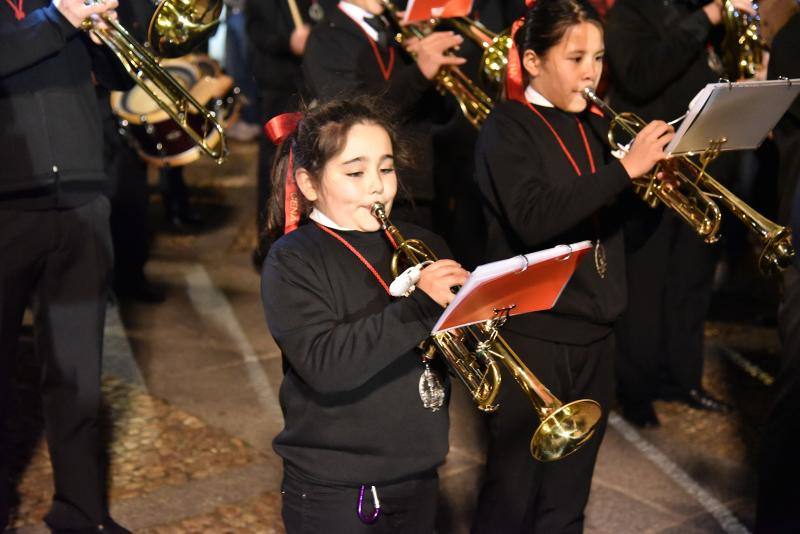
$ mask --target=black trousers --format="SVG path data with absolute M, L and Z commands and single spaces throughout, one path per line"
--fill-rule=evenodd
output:
M 798 489 L 797 485 L 800 478 L 800 459 L 797 454 L 796 434 L 800 423 L 800 334 L 800 269 L 792 265 L 783 274 L 783 296 L 778 315 L 779 327 L 782 344 L 782 367 L 773 389 L 774 399 L 763 428 L 759 454 L 756 532 L 760 534 L 780 534 L 800 531 L 800 516 L 797 512 Z
M 700 239 L 688 225 L 669 211 L 665 211 L 655 230 L 638 250 L 628 254 L 626 263 L 629 301 L 625 315 L 617 324 L 618 357 L 616 371 L 620 401 L 629 404 L 649 402 L 660 395 L 668 395 L 680 390 L 700 388 L 703 365 L 704 322 L 709 308 L 717 250 Z
M 106 514 L 104 498 L 105 479 L 102 464 L 98 422 L 100 407 L 100 372 L 105 309 L 112 259 L 112 250 L 109 232 L 109 201 L 99 196 L 92 201 L 75 209 L 34 211 L 0 210 L 0 359 L 0 425 L 12 414 L 8 413 L 11 363 L 17 356 L 18 339 L 24 311 L 29 303 L 33 302 L 35 347 L 42 366 L 41 387 L 46 434 L 52 462 L 55 485 L 53 505 L 45 520 L 52 528 L 85 528 L 101 524 Z M 8 434 L 0 430 L 0 471 L 7 472 L 4 437 Z M 7 500 L 0 503 L 0 513 L 7 512 Z M 0 518 L 0 525 L 8 519 L 5 513 Z M 7 479 L 2 477 L 3 488 Z
M 420 534 L 433 533 L 437 506 L 438 480 L 435 471 L 422 478 L 376 487 L 381 509 L 378 519 L 370 525 L 358 518 L 357 511 L 360 488 L 317 484 L 293 475 L 285 470 L 282 488 L 282 516 L 287 534 L 315 534 L 324 532 L 331 534 L 357 534 L 361 533 L 380 534 Z M 362 512 L 367 516 L 372 515 L 374 502 L 371 490 L 368 485 L 364 493 Z
M 564 403 L 588 397 L 600 403 L 603 417 L 593 437 L 577 451 L 561 460 L 545 463 L 534 460 L 529 451 L 530 438 L 539 421 L 534 412 L 530 401 L 512 380 L 504 381 L 499 397 L 500 406 L 497 412 L 487 416 L 490 436 L 485 479 L 480 492 L 476 515 L 472 530 L 473 534 L 560 533 L 579 533 L 583 531 L 584 511 L 589 495 L 594 466 L 613 398 L 613 362 L 615 346 L 614 334 L 585 346 L 568 345 L 533 339 L 506 330 L 502 335 L 535 375 Z

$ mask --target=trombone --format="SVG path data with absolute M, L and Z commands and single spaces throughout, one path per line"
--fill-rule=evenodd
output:
M 462 381 L 470 392 L 480 411 L 491 413 L 500 407 L 495 402 L 502 380 L 498 361 L 503 364 L 531 402 L 540 421 L 530 441 L 530 454 L 539 461 L 551 461 L 563 458 L 576 451 L 592 437 L 602 414 L 601 406 L 595 400 L 583 399 L 564 404 L 549 391 L 528 368 L 499 334 L 499 330 L 509 315 L 498 313 L 493 319 L 480 324 L 433 334 L 430 342 L 425 340 L 421 346 L 425 359 L 432 359 L 438 353 L 444 357 L 450 368 Z M 437 259 L 435 253 L 421 240 L 404 238 L 398 229 L 388 218 L 383 203 L 374 203 L 371 212 L 380 222 L 395 248 L 391 264 L 392 273 L 396 277 L 407 268 Z
M 779 272 L 791 262 L 795 254 L 791 239 L 791 229 L 772 222 L 736 196 L 706 172 L 707 163 L 720 152 L 718 146 L 702 157 L 700 166 L 686 156 L 673 157 L 659 164 L 645 178 L 646 184 L 636 187 L 637 194 L 652 208 L 660 202 L 674 211 L 689 224 L 706 243 L 718 242 L 722 214 L 717 201 L 730 211 L 755 234 L 761 245 L 759 268 L 762 273 L 769 274 Z M 629 112 L 617 113 L 588 87 L 582 91 L 585 98 L 602 109 L 611 120 L 608 135 L 608 143 L 614 151 L 627 151 L 627 145 L 619 142 L 615 130 L 619 129 L 632 140 L 647 123 L 638 116 Z M 658 172 L 665 172 L 675 180 L 674 184 L 657 179 Z
M 223 162 L 228 152 L 224 130 L 214 112 L 207 109 L 196 100 L 184 86 L 159 65 L 158 59 L 150 49 L 154 50 L 164 57 L 176 57 L 187 54 L 198 44 L 208 38 L 217 24 L 222 7 L 221 0 L 162 0 L 158 5 L 149 25 L 147 45 L 139 44 L 118 21 L 106 15 L 100 15 L 107 28 L 96 27 L 91 19 L 86 19 L 81 26 L 84 30 L 93 32 L 107 46 L 112 50 L 132 78 L 204 152 L 219 164 Z M 189 114 L 199 114 L 203 120 L 199 131 L 189 124 Z M 211 128 L 218 132 L 219 144 L 207 142 L 207 134 Z

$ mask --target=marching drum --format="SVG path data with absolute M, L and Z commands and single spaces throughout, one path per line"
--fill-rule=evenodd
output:
M 198 159 L 202 150 L 176 122 L 170 118 L 166 111 L 160 108 L 141 86 L 137 86 L 126 92 L 114 92 L 111 96 L 112 109 L 119 120 L 123 132 L 133 143 L 137 151 L 144 160 L 158 167 L 186 165 Z M 240 107 L 239 88 L 234 86 L 233 79 L 222 72 L 218 63 L 209 57 L 201 54 L 191 54 L 186 56 L 161 61 L 160 66 L 167 71 L 201 104 L 214 113 L 224 128 L 236 121 Z M 208 146 L 213 147 L 218 145 L 220 136 L 218 131 L 205 122 L 201 115 L 190 112 L 186 121 L 196 130 L 201 132 Z M 149 84 L 150 88 L 158 94 L 160 89 Z

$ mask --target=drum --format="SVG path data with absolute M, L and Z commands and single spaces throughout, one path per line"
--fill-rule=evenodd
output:
M 158 167 L 187 165 L 200 157 L 202 150 L 153 100 L 141 86 L 137 86 L 126 92 L 113 92 L 111 96 L 112 110 L 119 119 L 122 131 L 131 141 L 142 158 L 149 163 Z M 192 54 L 179 58 L 162 60 L 161 66 L 183 85 L 196 100 L 217 115 L 224 128 L 237 120 L 240 105 L 239 88 L 234 86 L 233 79 L 223 73 L 218 63 L 209 57 L 201 54 Z M 186 122 L 197 131 L 201 131 L 207 144 L 213 147 L 219 143 L 219 134 L 214 128 L 205 126 L 202 116 L 189 110 Z M 155 87 L 149 88 L 164 98 Z

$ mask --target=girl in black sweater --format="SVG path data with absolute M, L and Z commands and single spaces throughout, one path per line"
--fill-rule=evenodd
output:
M 423 269 L 416 289 L 407 297 L 393 298 L 389 293 L 392 246 L 371 211 L 375 202 L 383 203 L 389 213 L 398 187 L 395 166 L 400 160 L 391 124 L 363 99 L 358 102 L 330 102 L 305 113 L 293 133 L 282 143 L 273 173 L 274 186 L 269 208 L 269 233 L 273 237 L 286 233 L 271 246 L 262 271 L 262 294 L 268 325 L 283 355 L 285 374 L 279 395 L 286 425 L 273 444 L 284 461 L 283 518 L 288 532 L 433 532 L 437 487 L 436 467 L 443 462 L 448 448 L 448 409 L 427 409 L 421 400 L 421 375 L 430 371 L 415 348 L 428 336 L 443 307 L 454 297 L 449 288 L 464 283 L 467 273 L 453 260 L 440 260 Z M 439 237 L 415 226 L 398 224 L 404 235 L 426 241 L 441 257 L 449 254 Z M 288 211 L 284 212 L 284 197 L 289 199 Z M 299 215 L 300 228 L 291 230 Z M 444 386 L 437 391 L 446 399 Z
M 660 120 L 645 126 L 621 161 L 612 157 L 604 139 L 609 123 L 589 110 L 581 90 L 596 87 L 602 70 L 604 48 L 602 27 L 593 8 L 584 0 L 539 0 L 526 16 L 525 24 L 515 36 L 525 82 L 524 98 L 498 104 L 480 132 L 476 155 L 476 176 L 488 222 L 487 260 L 496 260 L 542 248 L 589 239 L 595 241 L 595 254 L 582 261 L 553 310 L 514 317 L 505 325 L 503 336 L 532 370 L 564 403 L 585 397 L 599 401 L 607 417 L 613 395 L 614 340 L 612 326 L 626 303 L 623 240 L 616 200 L 633 179 L 645 175 L 664 156 L 663 149 L 673 136 L 672 128 Z M 527 397 L 511 384 L 500 392 L 500 409 L 489 418 L 490 438 L 486 477 L 480 496 L 473 532 L 581 532 L 595 460 L 605 427 L 605 419 L 598 425 L 595 436 L 577 452 L 560 461 L 544 464 L 531 459 L 527 441 L 538 423 Z

